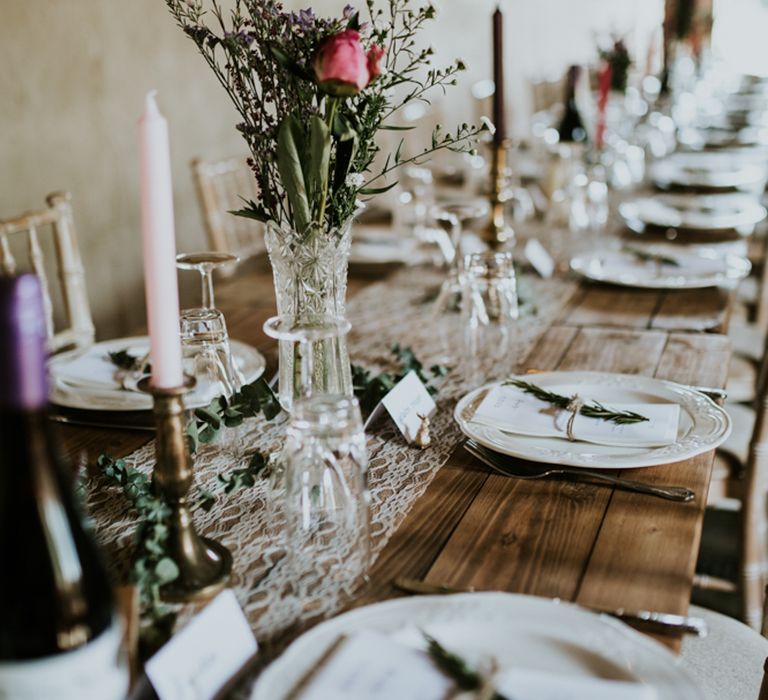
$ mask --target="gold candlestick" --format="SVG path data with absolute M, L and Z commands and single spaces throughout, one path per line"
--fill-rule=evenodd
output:
M 493 142 L 492 147 L 490 206 L 490 219 L 487 231 L 487 241 L 493 249 L 497 249 L 514 240 L 514 229 L 507 223 L 505 210 L 508 197 L 508 190 L 506 178 L 506 156 L 509 143 L 505 140 Z
M 229 580 L 232 566 L 232 558 L 229 550 L 218 542 L 201 536 L 196 532 L 187 503 L 187 494 L 193 483 L 193 468 L 189 453 L 185 425 L 185 412 L 183 396 L 194 387 L 194 379 L 188 378 L 183 386 L 172 388 L 159 388 L 152 385 L 148 377 L 138 383 L 141 390 L 152 394 L 154 401 L 153 411 L 156 425 L 156 464 L 153 471 L 153 482 L 165 497 L 170 508 L 168 548 L 169 554 L 179 568 L 179 577 L 162 588 L 162 597 L 168 601 L 183 602 L 208 598 L 225 588 Z

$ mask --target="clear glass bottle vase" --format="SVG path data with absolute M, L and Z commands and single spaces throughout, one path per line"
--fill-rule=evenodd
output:
M 265 233 L 265 240 L 273 274 L 278 315 L 282 317 L 289 317 L 299 322 L 319 316 L 344 317 L 351 230 L 351 219 L 337 228 L 313 228 L 304 234 L 268 223 Z M 322 393 L 352 396 L 352 382 L 345 333 L 315 344 L 313 351 L 313 385 L 321 388 Z M 281 340 L 279 344 L 279 400 L 288 412 L 301 394 L 300 375 L 301 352 L 297 341 Z

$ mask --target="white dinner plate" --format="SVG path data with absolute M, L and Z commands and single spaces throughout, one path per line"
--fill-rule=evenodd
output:
M 677 440 L 674 444 L 658 447 L 621 447 L 600 445 L 551 437 L 537 437 L 514 434 L 489 425 L 472 422 L 473 413 L 488 391 L 499 383 L 491 383 L 471 391 L 458 402 L 454 412 L 454 417 L 463 433 L 480 444 L 499 453 L 536 462 L 599 469 L 627 469 L 655 466 L 687 459 L 716 448 L 727 438 L 731 431 L 731 422 L 726 412 L 707 397 L 692 389 L 675 383 L 639 375 L 576 371 L 572 372 L 546 372 L 523 375 L 519 378 L 560 394 L 571 396 L 577 394 L 584 400 L 594 400 L 609 406 L 613 403 L 676 403 L 681 407 Z
M 654 163 L 650 172 L 653 182 L 663 189 L 675 186 L 697 188 L 705 188 L 713 190 L 738 189 L 747 189 L 758 191 L 765 185 L 766 175 L 766 167 L 744 158 L 733 152 L 679 152 Z
M 48 366 L 51 383 L 50 398 L 51 403 L 68 408 L 102 411 L 135 411 L 152 410 L 152 397 L 144 392 L 120 389 L 116 384 L 114 388 L 82 385 L 65 380 L 62 376 L 62 371 L 66 364 L 75 360 L 85 352 L 96 350 L 103 352 L 105 358 L 109 353 L 126 349 L 135 356 L 143 356 L 149 349 L 149 338 L 145 336 L 112 339 L 95 344 L 89 348 L 62 353 L 50 359 Z M 233 358 L 245 378 L 246 383 L 253 382 L 264 373 L 266 365 L 264 357 L 254 348 L 240 341 L 229 339 Z M 187 407 L 193 408 L 205 405 L 210 401 L 210 397 L 202 397 L 196 401 L 193 393 L 187 397 Z
M 752 195 L 741 193 L 697 195 L 687 194 L 664 194 L 651 197 L 644 197 L 622 203 L 619 207 L 619 212 L 629 227 L 636 231 L 641 231 L 648 225 L 669 228 L 678 228 L 699 231 L 719 231 L 736 230 L 744 234 L 751 234 L 756 224 L 765 218 L 766 210 Z
M 364 630 L 372 630 L 389 636 L 395 641 L 417 648 L 424 648 L 422 631 L 427 633 L 475 666 L 494 658 L 501 670 L 520 668 L 572 677 L 595 677 L 646 684 L 655 688 L 659 700 L 702 700 L 703 695 L 693 679 L 680 667 L 672 653 L 658 643 L 612 618 L 587 611 L 575 605 L 532 596 L 492 592 L 404 598 L 362 607 L 321 623 L 294 641 L 283 654 L 264 671 L 252 691 L 251 700 L 285 700 L 300 680 L 319 663 L 320 659 L 341 636 Z
M 423 263 L 426 257 L 416 238 L 398 235 L 390 225 L 358 225 L 354 229 L 349 258 L 350 265 L 411 265 Z
M 749 274 L 752 265 L 746 258 L 730 255 L 720 256 L 712 252 L 699 254 L 680 252 L 670 255 L 665 247 L 655 250 L 652 246 L 632 247 L 650 254 L 665 256 L 676 261 L 678 265 L 641 260 L 630 251 L 595 251 L 574 257 L 570 262 L 571 269 L 585 278 L 600 282 L 645 289 L 693 289 L 720 286 L 732 286 Z

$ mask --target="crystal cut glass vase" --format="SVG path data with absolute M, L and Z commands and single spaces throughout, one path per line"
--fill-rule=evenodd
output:
M 351 219 L 337 228 L 314 228 L 303 234 L 269 223 L 265 232 L 265 242 L 272 267 L 278 315 L 299 321 L 319 316 L 344 317 L 351 230 Z M 352 382 L 345 333 L 313 344 L 312 385 L 316 393 L 352 396 Z M 290 412 L 294 401 L 301 395 L 300 349 L 296 341 L 280 340 L 279 345 L 279 397 L 283 407 Z

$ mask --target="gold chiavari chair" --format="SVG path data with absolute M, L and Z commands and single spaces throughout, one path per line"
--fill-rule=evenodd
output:
M 215 161 L 193 160 L 191 166 L 201 209 L 211 249 L 218 252 L 236 255 L 242 261 L 266 251 L 264 239 L 264 225 L 257 221 L 233 215 L 230 211 L 241 209 L 245 206 L 244 200 L 254 200 L 259 190 L 245 157 Z M 222 274 L 234 274 L 234 268 L 222 268 Z
M 86 288 L 85 274 L 77 242 L 70 193 L 54 192 L 46 198 L 47 208 L 0 221 L 0 268 L 3 274 L 13 275 L 22 269 L 29 269 L 39 277 L 43 293 L 49 351 L 53 353 L 69 348 L 85 347 L 93 343 L 95 334 Z M 61 291 L 61 310 L 54 302 L 53 290 L 57 285 Z M 54 253 L 55 263 L 51 262 L 45 251 L 51 247 Z M 52 245 L 46 240 L 45 236 L 52 238 Z

